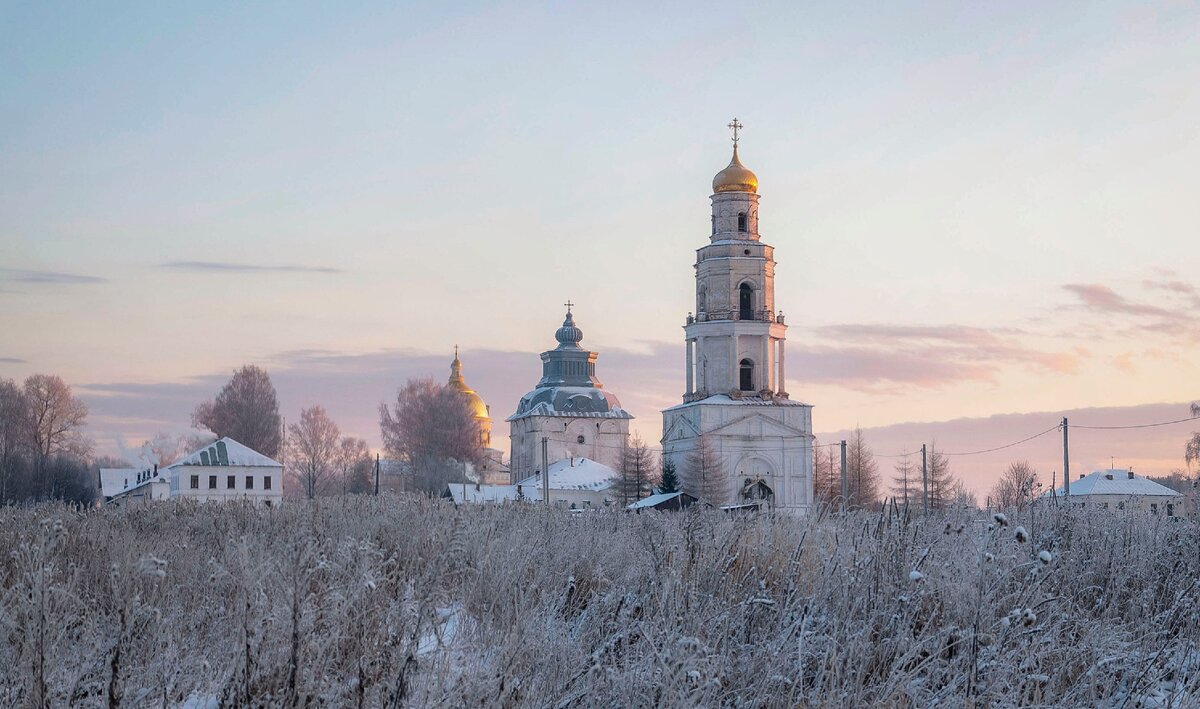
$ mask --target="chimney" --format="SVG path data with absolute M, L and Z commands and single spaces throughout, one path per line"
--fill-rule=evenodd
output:
M 1112 473 L 1107 473 L 1104 477 L 1108 480 L 1112 480 L 1115 478 L 1114 477 Z
M 1081 473 L 1079 475 L 1079 479 L 1083 479 L 1085 476 L 1085 474 Z
M 154 477 L 158 477 L 158 464 L 154 464 L 154 470 L 153 475 Z
M 1128 470 L 1128 479 L 1132 479 L 1131 480 L 1135 478 L 1134 472 L 1133 472 L 1132 469 Z

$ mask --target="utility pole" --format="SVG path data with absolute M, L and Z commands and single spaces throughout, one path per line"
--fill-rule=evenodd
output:
M 543 436 L 541 440 L 542 448 L 542 489 L 544 501 L 548 507 L 550 503 L 549 488 L 548 449 L 548 437 Z
M 841 509 L 844 514 L 847 508 L 848 489 L 847 472 L 847 445 L 845 440 L 840 441 L 841 469 Z
M 374 469 L 375 476 L 374 495 L 379 496 L 380 473 L 380 457 L 378 452 L 375 463 L 375 471 Z
M 928 515 L 928 482 L 927 459 L 927 453 L 926 444 L 922 444 L 921 452 L 922 468 L 923 496 L 923 514 Z
M 1069 488 L 1070 484 L 1069 451 L 1069 425 L 1067 417 L 1063 417 L 1062 421 L 1063 445 L 1064 489 L 1064 497 L 1069 497 L 1070 492 Z

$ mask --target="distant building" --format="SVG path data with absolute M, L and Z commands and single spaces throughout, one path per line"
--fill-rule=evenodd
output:
M 801 514 L 811 509 L 813 492 L 813 444 L 811 406 L 791 399 L 786 387 L 785 362 L 786 324 L 775 300 L 775 249 L 760 239 L 758 177 L 739 161 L 736 118 L 730 126 L 735 132 L 732 160 L 712 181 L 710 241 L 695 252 L 695 314 L 689 313 L 685 323 L 685 389 L 682 403 L 663 411 L 662 456 L 674 463 L 686 488 L 698 493 L 701 486 L 688 461 L 705 440 L 723 468 L 717 489 L 702 493 L 714 504 L 734 507 L 745 504 L 764 505 Z
M 108 504 L 123 505 L 167 499 L 170 497 L 170 487 L 167 475 L 156 466 L 146 469 L 129 468 L 113 469 L 100 469 L 101 492 L 103 501 Z
M 1128 469 L 1110 469 L 1096 471 L 1071 482 L 1069 498 L 1062 488 L 1042 495 L 1039 501 L 1046 502 L 1054 500 L 1059 504 L 1069 504 L 1080 508 L 1139 511 L 1172 516 L 1184 514 L 1184 497 L 1181 493 L 1141 476 Z
M 626 509 L 637 512 L 649 510 L 668 511 L 679 511 L 700 501 L 695 497 L 682 491 L 668 493 L 658 493 L 637 501 L 626 506 Z
M 588 458 L 571 457 L 558 460 L 549 465 L 549 495 L 551 502 L 558 506 L 579 509 L 608 506 L 613 503 L 617 496 L 614 491 L 619 475 L 613 468 Z M 542 497 L 543 480 L 541 474 L 537 473 L 515 483 L 524 494 L 540 501 Z
M 510 481 L 509 467 L 503 463 L 503 452 L 491 446 L 492 420 L 490 416 L 490 409 L 476 391 L 470 388 L 466 383 L 462 373 L 462 363 L 459 358 L 457 345 L 454 359 L 451 364 L 451 372 L 447 385 L 451 389 L 457 391 L 465 397 L 480 430 L 481 463 L 468 465 L 467 479 L 485 484 L 504 484 Z
M 543 466 L 543 439 L 546 444 L 546 460 L 552 464 L 565 459 L 584 457 L 613 469 L 619 469 L 628 438 L 629 422 L 633 417 L 622 408 L 616 396 L 605 390 L 597 377 L 595 364 L 598 354 L 580 347 L 584 334 L 576 325 L 569 305 L 562 327 L 556 331 L 557 348 L 541 353 L 543 374 L 536 387 L 521 398 L 515 411 L 507 420 L 510 424 L 510 455 L 511 481 L 518 482 L 540 473 Z
M 283 467 L 280 463 L 229 438 L 225 437 L 177 461 L 166 468 L 167 476 L 170 482 L 170 498 L 193 499 L 206 502 L 213 501 L 246 500 L 269 506 L 281 502 L 283 492 Z

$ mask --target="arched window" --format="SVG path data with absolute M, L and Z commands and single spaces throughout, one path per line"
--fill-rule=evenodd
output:
M 742 283 L 739 287 L 739 294 L 738 298 L 739 306 L 739 320 L 752 320 L 754 316 L 753 290 L 749 283 Z
M 739 373 L 740 377 L 739 382 L 739 387 L 741 391 L 754 391 L 753 380 L 753 363 L 748 359 L 743 359 L 740 363 Z
M 747 216 L 745 212 L 739 212 L 738 217 L 738 232 L 747 232 Z
M 711 225 L 712 231 L 711 233 L 715 235 L 717 231 L 717 218 L 714 214 L 711 218 Z

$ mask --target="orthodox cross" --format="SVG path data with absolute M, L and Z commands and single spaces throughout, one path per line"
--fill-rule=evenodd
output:
M 740 123 L 736 117 L 726 126 L 731 129 L 733 134 L 732 142 L 736 145 L 739 140 L 739 132 L 744 126 Z
M 569 314 L 574 304 L 568 298 L 568 301 L 564 304 L 567 308 Z
M 459 347 L 456 343 L 455 347 L 454 345 L 455 359 L 458 359 L 459 351 Z

